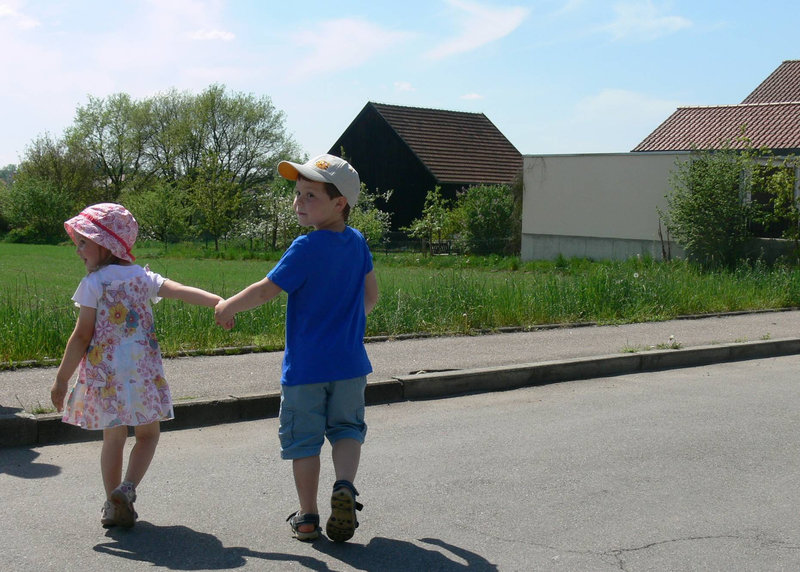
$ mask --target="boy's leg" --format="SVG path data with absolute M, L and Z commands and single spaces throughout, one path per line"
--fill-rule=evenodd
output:
M 335 442 L 332 446 L 332 459 L 334 467 L 336 481 L 345 480 L 353 483 L 359 466 L 361 449 L 362 445 L 360 441 L 350 438 L 344 438 Z
M 128 426 L 119 426 L 103 430 L 103 440 L 100 463 L 103 482 L 107 498 L 109 498 L 113 490 L 120 484 L 122 476 L 123 452 L 128 433 Z
M 364 392 L 366 385 L 366 377 L 352 379 L 339 381 L 332 383 L 331 394 L 328 405 L 328 418 L 327 435 L 332 445 L 332 456 L 336 478 L 331 497 L 331 513 L 326 525 L 326 532 L 329 538 L 336 542 L 343 542 L 351 539 L 358 525 L 355 512 L 363 507 L 356 500 L 357 492 L 353 484 L 359 467 L 361 449 L 366 433 L 367 427 L 364 421 Z
M 300 514 L 319 514 L 319 510 L 317 504 L 317 499 L 320 470 L 320 456 L 316 456 L 293 459 L 292 465 L 294 478 L 300 505 Z M 299 525 L 298 530 L 304 533 L 313 532 L 316 527 L 311 524 Z
M 282 459 L 292 459 L 292 469 L 300 507 L 299 516 L 319 514 L 317 499 L 320 471 L 320 451 L 324 441 L 326 391 L 323 383 L 298 386 L 282 386 L 281 391 L 280 425 L 279 432 Z M 297 525 L 293 519 L 299 515 L 290 515 L 295 533 L 309 534 L 316 533 L 318 524 L 305 523 Z M 300 540 L 310 540 L 315 537 L 309 536 Z

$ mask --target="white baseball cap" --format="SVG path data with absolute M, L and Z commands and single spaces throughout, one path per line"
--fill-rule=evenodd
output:
M 303 164 L 299 164 L 288 161 L 283 161 L 278 164 L 278 173 L 287 180 L 297 181 L 298 174 L 311 181 L 332 183 L 346 199 L 351 208 L 356 205 L 360 192 L 360 180 L 357 171 L 346 161 L 339 157 L 328 154 L 324 154 L 314 158 Z

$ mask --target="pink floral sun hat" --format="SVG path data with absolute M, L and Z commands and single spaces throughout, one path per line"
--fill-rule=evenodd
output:
M 85 208 L 78 215 L 64 222 L 65 230 L 77 245 L 77 233 L 106 248 L 115 256 L 122 260 L 133 262 L 136 258 L 131 254 L 131 249 L 138 235 L 138 223 L 130 212 L 121 205 L 113 203 L 100 203 Z

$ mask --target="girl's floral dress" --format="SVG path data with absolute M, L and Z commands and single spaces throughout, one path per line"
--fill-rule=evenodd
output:
M 103 429 L 121 425 L 134 426 L 174 418 L 171 395 L 164 374 L 160 350 L 156 339 L 151 304 L 160 300 L 157 294 L 165 279 L 161 276 L 137 265 L 109 265 L 87 275 L 81 282 L 73 297 L 76 305 L 96 308 L 95 331 L 87 352 L 80 363 L 77 380 L 66 399 L 63 421 L 87 429 Z

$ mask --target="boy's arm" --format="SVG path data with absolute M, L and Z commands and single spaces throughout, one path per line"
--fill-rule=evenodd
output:
M 187 286 L 172 280 L 167 279 L 163 283 L 158 292 L 159 297 L 178 299 L 184 302 L 191 304 L 209 307 L 214 307 L 223 298 L 217 295 L 195 287 Z
M 91 342 L 95 328 L 96 308 L 81 306 L 75 327 L 67 343 L 65 351 L 57 371 L 55 380 L 51 390 L 51 401 L 58 411 L 62 411 L 68 383 L 78 365 L 85 354 Z
M 263 304 L 279 295 L 282 289 L 266 277 L 260 281 L 252 284 L 230 298 L 221 301 L 216 305 L 215 312 L 216 323 L 221 326 L 226 327 L 231 324 L 235 314 L 244 311 L 254 308 Z
M 374 270 L 371 270 L 365 277 L 365 290 L 364 301 L 365 313 L 368 315 L 375 306 L 378 300 L 378 288 Z

